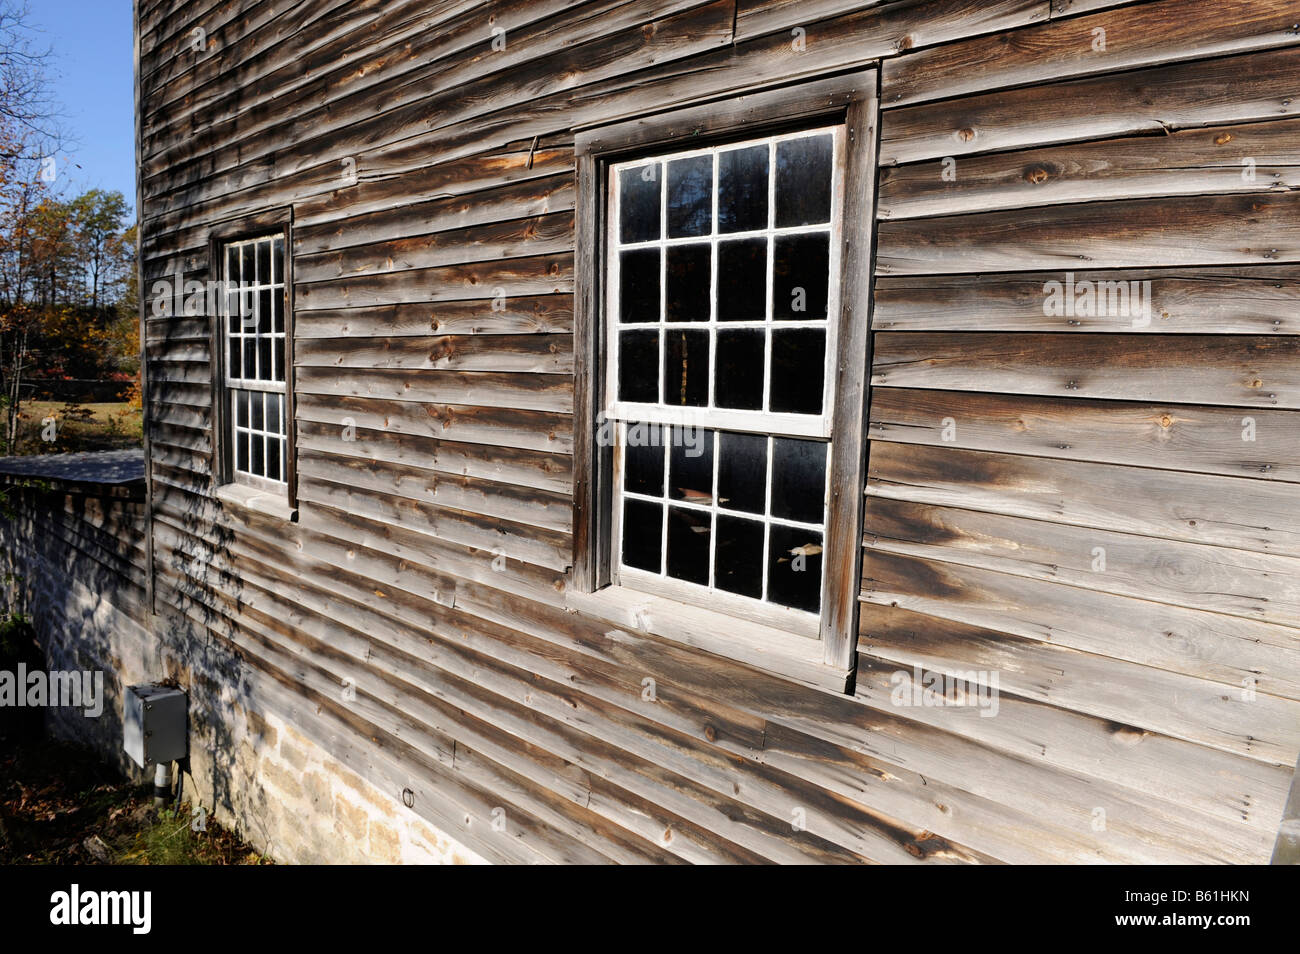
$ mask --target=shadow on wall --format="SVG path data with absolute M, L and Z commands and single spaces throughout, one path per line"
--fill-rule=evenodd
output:
M 5 617 L 10 634 L 8 651 L 0 650 L 0 670 L 15 672 L 20 661 L 28 671 L 89 674 L 103 689 L 95 711 L 69 706 L 20 707 L 4 714 L 4 727 L 47 733 L 88 745 L 134 782 L 151 776 L 132 762 L 121 749 L 124 686 L 157 681 L 185 688 L 189 696 L 190 746 L 184 798 L 254 827 L 273 804 L 259 780 L 258 753 L 275 744 L 274 731 L 251 711 L 245 664 L 220 637 L 229 625 L 216 600 L 239 600 L 242 584 L 229 570 L 229 531 L 220 529 L 202 497 L 190 496 L 182 525 L 192 532 L 202 525 L 203 533 L 174 534 L 177 540 L 217 539 L 222 551 L 212 554 L 158 548 L 156 560 L 178 584 L 165 595 L 178 605 L 152 620 L 146 599 L 144 483 L 98 485 L 25 477 L 5 485 L 6 506 L 0 516 L 0 569 L 3 573 Z M 271 832 L 240 832 L 259 848 L 271 841 Z

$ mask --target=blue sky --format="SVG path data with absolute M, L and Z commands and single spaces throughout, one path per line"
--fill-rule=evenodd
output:
M 36 46 L 53 48 L 56 76 L 52 93 L 63 106 L 63 125 L 74 140 L 67 161 L 60 157 L 58 168 L 60 191 L 72 195 L 90 188 L 122 191 L 131 207 L 135 202 L 132 0 L 35 0 L 29 4 L 32 25 L 40 30 L 34 39 Z

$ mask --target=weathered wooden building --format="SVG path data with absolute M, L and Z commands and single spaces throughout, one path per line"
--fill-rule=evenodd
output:
M 137 0 L 139 190 L 147 393 L 148 597 L 160 668 L 192 692 L 197 797 L 223 800 L 215 779 L 247 738 L 219 728 L 228 705 L 275 720 L 382 792 L 392 807 L 492 861 L 1267 862 L 1272 854 L 1300 747 L 1300 11 L 1295 0 L 585 0 Z

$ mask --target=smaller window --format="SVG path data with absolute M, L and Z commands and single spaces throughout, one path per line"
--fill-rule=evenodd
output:
M 228 459 L 229 474 L 235 482 L 270 489 L 288 488 L 289 416 L 286 357 L 286 317 L 285 240 L 282 232 L 224 243 L 221 250 L 224 307 L 222 317 L 224 410 L 229 420 L 225 429 L 230 441 Z

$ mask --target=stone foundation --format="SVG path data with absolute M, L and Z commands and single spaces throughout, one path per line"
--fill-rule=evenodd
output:
M 46 726 L 54 736 L 85 744 L 138 782 L 152 779 L 122 752 L 122 698 L 124 686 L 169 680 L 188 692 L 190 754 L 181 798 L 236 832 L 258 852 L 282 863 L 345 864 L 483 864 L 480 857 L 414 813 L 393 796 L 376 788 L 267 706 L 253 706 L 248 672 L 238 657 L 214 639 L 147 612 L 142 570 L 124 557 L 142 558 L 143 520 L 142 498 L 122 495 L 96 500 L 93 489 L 82 485 L 75 494 L 58 490 L 8 490 L 13 516 L 0 522 L 0 541 L 12 604 L 30 616 L 49 670 L 103 670 L 104 677 L 103 713 L 94 719 L 75 709 L 47 709 Z M 93 512 L 101 526 L 77 521 L 74 512 Z M 110 547 L 126 555 L 115 562 Z

